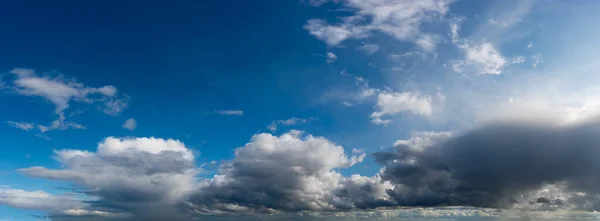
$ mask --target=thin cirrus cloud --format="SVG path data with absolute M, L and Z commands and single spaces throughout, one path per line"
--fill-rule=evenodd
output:
M 305 119 L 301 118 L 293 117 L 283 120 L 276 120 L 267 126 L 268 127 L 266 128 L 272 132 L 278 131 L 276 130 L 281 126 L 293 126 L 301 124 L 305 124 L 315 119 L 313 118 L 309 118 Z
M 221 115 L 236 115 L 240 116 L 244 115 L 244 111 L 240 110 L 214 110 L 214 113 Z

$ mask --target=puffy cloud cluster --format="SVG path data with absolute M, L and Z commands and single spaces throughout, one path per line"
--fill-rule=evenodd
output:
M 420 30 L 422 23 L 428 22 L 442 17 L 447 13 L 451 0 L 425 0 L 421 1 L 403 0 L 342 0 L 337 2 L 341 2 L 347 8 L 352 10 L 353 15 L 343 18 L 342 22 L 338 24 L 329 24 L 325 21 L 320 19 L 312 19 L 308 21 L 305 27 L 312 35 L 324 41 L 329 45 L 337 45 L 348 39 L 354 39 L 365 38 L 371 35 L 375 31 L 385 33 L 397 39 L 401 40 L 414 42 L 418 46 L 425 51 L 433 51 L 437 42 L 437 38 L 433 35 L 424 33 Z M 321 0 L 319 4 L 313 4 L 318 5 L 323 3 Z
M 29 192 L 4 188 L 0 193 L 0 203 L 22 208 L 41 209 L 63 217 L 80 215 L 91 216 L 126 215 L 133 219 L 155 219 L 176 217 L 185 220 L 201 214 L 311 213 L 324 214 L 387 208 L 460 206 L 451 210 L 437 209 L 410 210 L 418 216 L 454 216 L 458 213 L 471 216 L 497 216 L 497 211 L 481 209 L 463 209 L 470 207 L 532 211 L 549 210 L 554 211 L 573 210 L 594 211 L 600 209 L 600 190 L 596 185 L 600 180 L 597 164 L 600 154 L 596 146 L 598 139 L 595 133 L 600 127 L 597 123 L 580 124 L 520 123 L 505 122 L 487 125 L 459 134 L 447 132 L 415 132 L 411 138 L 394 142 L 394 152 L 373 152 L 373 157 L 382 167 L 377 175 L 369 177 L 359 175 L 343 176 L 340 171 L 363 161 L 365 154 L 347 156 L 343 148 L 322 137 L 316 137 L 294 130 L 277 137 L 267 133 L 254 135 L 249 143 L 236 149 L 234 159 L 223 162 L 214 177 L 200 180 L 196 177 L 200 170 L 195 165 L 193 152 L 178 141 L 153 138 L 107 138 L 100 143 L 95 152 L 79 150 L 57 150 L 55 158 L 64 166 L 61 170 L 41 167 L 22 168 L 20 172 L 32 177 L 67 181 L 82 189 L 81 194 L 94 199 L 85 201 L 37 192 Z M 397 216 L 407 216 L 407 211 L 397 211 Z M 55 205 L 56 200 L 71 202 Z
M 127 96 L 119 96 L 117 89 L 111 85 L 100 87 L 89 87 L 84 84 L 60 75 L 53 77 L 49 75 L 38 75 L 34 70 L 18 68 L 9 71 L 14 77 L 12 83 L 6 87 L 13 90 L 20 95 L 44 98 L 55 106 L 54 113 L 59 117 L 49 125 L 40 125 L 31 123 L 8 121 L 8 124 L 17 128 L 25 130 L 29 130 L 36 128 L 42 133 L 47 131 L 59 129 L 64 130 L 69 128 L 80 129 L 84 129 L 85 126 L 72 122 L 67 121 L 64 111 L 69 107 L 71 102 L 74 101 L 90 104 L 95 104 L 107 114 L 112 115 L 117 115 L 123 111 L 127 106 Z
M 195 189 L 197 185 L 196 178 L 198 171 L 194 164 L 194 154 L 179 141 L 153 138 L 118 138 L 108 137 L 99 144 L 96 152 L 77 150 L 57 150 L 55 158 L 62 164 L 63 169 L 50 169 L 43 167 L 33 167 L 18 170 L 24 174 L 31 177 L 67 181 L 82 189 L 84 194 L 100 199 L 92 202 L 85 208 L 75 207 L 70 211 L 84 211 L 73 209 L 97 210 L 109 213 L 128 213 L 135 216 L 147 213 L 146 210 L 159 211 L 165 211 L 172 209 Z
M 205 212 L 223 211 L 240 212 L 302 211 L 307 210 L 334 210 L 336 206 L 334 192 L 341 189 L 344 182 L 351 184 L 351 180 L 346 181 L 336 169 L 346 168 L 362 161 L 365 155 L 361 155 L 349 157 L 344 153 L 344 149 L 322 137 L 304 136 L 298 131 L 291 131 L 278 137 L 270 134 L 260 134 L 253 136 L 251 142 L 235 150 L 235 158 L 221 167 L 220 173 L 210 180 L 206 182 L 199 192 L 191 198 L 191 202 L 196 205 L 196 209 Z

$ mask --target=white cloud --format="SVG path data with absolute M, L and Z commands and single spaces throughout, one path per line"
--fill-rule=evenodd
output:
M 195 175 L 199 172 L 194 166 L 194 154 L 183 143 L 176 140 L 167 140 L 155 138 L 118 138 L 108 137 L 98 144 L 97 151 L 93 152 L 78 150 L 55 150 L 55 159 L 61 163 L 63 169 L 50 169 L 43 167 L 33 167 L 17 170 L 27 176 L 41 178 L 66 181 L 86 190 L 85 193 L 90 196 L 100 198 L 102 203 L 108 208 L 101 207 L 97 208 L 80 207 L 82 213 L 91 210 L 96 210 L 100 212 L 110 212 L 109 208 L 119 208 L 134 214 L 144 210 L 159 210 L 172 207 L 197 188 Z M 57 201 L 56 205 L 62 205 Z
M 370 55 L 378 51 L 379 49 L 378 45 L 374 44 L 367 44 L 357 48 L 355 49 L 365 54 L 366 55 Z
M 137 127 L 137 123 L 135 119 L 133 118 L 129 118 L 131 119 L 127 119 L 124 123 L 122 127 L 131 131 L 132 131 Z
M 345 6 L 353 11 L 355 14 L 344 18 L 342 23 L 334 25 L 330 24 L 323 20 L 317 19 L 312 19 L 308 21 L 305 27 L 311 34 L 331 45 L 337 45 L 347 39 L 354 39 L 365 38 L 371 35 L 373 31 L 383 32 L 394 37 L 399 40 L 410 41 L 415 42 L 418 46 L 427 51 L 435 49 L 435 42 L 431 35 L 425 34 L 420 30 L 421 24 L 444 16 L 448 10 L 449 4 L 453 1 L 447 0 L 431 0 L 415 1 L 393 0 L 384 1 L 382 0 L 343 0 L 342 2 Z M 361 21 L 369 21 L 364 23 Z
M 244 115 L 244 111 L 240 110 L 215 110 L 214 112 L 221 115 L 237 115 L 241 116 Z
M 531 42 L 529 42 L 527 46 L 528 49 L 534 46 L 535 45 Z
M 344 152 L 343 147 L 336 145 L 325 138 L 308 135 L 304 135 L 299 131 L 291 131 L 278 137 L 266 133 L 254 135 L 251 141 L 244 146 L 236 149 L 234 159 L 221 167 L 220 174 L 214 176 L 198 194 L 190 199 L 199 211 L 230 211 L 240 212 L 249 211 L 266 212 L 276 210 L 290 211 L 303 210 L 326 210 L 335 208 L 333 198 L 337 190 L 344 187 L 345 179 L 334 170 L 349 167 L 364 160 L 365 154 L 348 157 Z
M 394 92 L 379 92 L 377 99 L 377 111 L 373 112 L 370 116 L 371 120 L 374 124 L 388 124 L 392 122 L 392 120 L 386 119 L 382 119 L 382 117 L 397 114 L 401 112 L 409 111 L 414 114 L 417 114 L 427 116 L 432 114 L 432 98 L 428 96 L 421 95 L 420 93 L 410 92 L 404 92 L 400 93 Z
M 537 54 L 531 57 L 532 63 L 532 67 L 535 68 L 537 67 L 537 65 L 544 62 L 542 56 L 542 54 L 540 53 Z
M 70 105 L 72 101 L 80 102 L 90 104 L 99 104 L 101 109 L 106 113 L 112 115 L 118 115 L 127 105 L 127 100 L 126 96 L 118 96 L 117 90 L 114 86 L 110 85 L 99 87 L 89 87 L 74 80 L 67 79 L 61 75 L 53 77 L 46 75 L 41 76 L 30 69 L 17 68 L 10 71 L 15 77 L 10 88 L 22 95 L 43 98 L 54 104 L 55 108 L 54 113 L 59 117 L 48 126 L 30 123 L 19 123 L 23 126 L 35 126 L 42 133 L 52 130 L 58 129 L 63 130 L 70 128 L 79 129 L 85 129 L 85 126 L 72 122 L 67 121 L 64 112 Z
M 30 123 L 22 122 L 6 121 L 6 123 L 13 127 L 18 128 L 22 130 L 28 131 L 34 128 L 34 125 Z
M 113 86 L 109 85 L 96 88 L 92 87 L 88 87 L 81 83 L 72 80 L 68 80 L 61 76 L 56 77 L 44 76 L 38 76 L 32 69 L 14 69 L 9 72 L 17 76 L 13 82 L 15 90 L 20 94 L 27 96 L 35 96 L 44 98 L 51 102 L 56 106 L 55 113 L 60 113 L 69 107 L 69 104 L 72 100 L 81 102 L 90 103 L 101 102 L 99 103 L 113 102 L 118 99 L 117 94 L 117 89 Z
M 475 43 L 467 39 L 460 39 L 458 32 L 460 28 L 458 22 L 451 23 L 451 32 L 452 42 L 458 47 L 464 51 L 465 55 L 465 59 L 463 60 L 455 61 L 452 67 L 455 72 L 474 72 L 477 74 L 501 74 L 505 65 L 508 63 L 505 57 L 498 51 L 495 48 L 491 43 L 487 42 Z
M 394 142 L 394 147 L 403 146 L 409 147 L 414 151 L 423 151 L 424 148 L 440 143 L 453 136 L 451 132 L 446 132 L 424 131 L 420 132 L 414 132 L 409 139 L 405 140 L 398 140 Z
M 526 62 L 526 60 L 524 56 L 516 56 L 515 58 L 514 56 L 511 62 L 513 64 L 520 64 Z
M 336 61 L 337 60 L 337 56 L 333 53 L 331 52 L 327 52 L 326 57 L 326 62 L 328 63 L 332 63 Z
M 429 35 L 421 35 L 416 41 L 415 43 L 424 51 L 426 52 L 430 52 L 435 51 L 438 40 L 437 36 Z
M 272 122 L 267 128 L 268 129 L 273 132 L 277 130 L 278 129 L 278 125 L 289 126 L 297 125 L 307 123 L 313 120 L 313 118 L 304 119 L 295 117 L 290 118 L 285 120 L 277 120 Z

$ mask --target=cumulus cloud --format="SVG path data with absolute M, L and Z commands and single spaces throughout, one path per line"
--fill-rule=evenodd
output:
M 133 118 L 129 118 L 131 119 L 126 120 L 123 125 L 122 127 L 131 131 L 132 131 L 137 127 L 137 123 L 135 119 Z
M 200 192 L 191 198 L 191 202 L 201 211 L 258 212 L 319 210 L 334 210 L 337 204 L 334 202 L 335 192 L 355 182 L 351 180 L 346 180 L 335 169 L 346 168 L 362 161 L 365 154 L 349 157 L 345 154 L 343 148 L 322 137 L 305 136 L 299 131 L 291 131 L 278 137 L 270 134 L 256 134 L 249 143 L 235 150 L 235 158 L 221 167 L 220 172 L 207 182 Z
M 392 182 L 397 188 L 389 192 L 398 206 L 429 206 L 452 205 L 499 208 L 560 209 L 574 209 L 592 211 L 600 209 L 600 189 L 594 184 L 600 182 L 596 165 L 600 153 L 596 147 L 597 139 L 594 132 L 600 127 L 597 123 L 570 125 L 534 122 L 498 122 L 468 131 L 460 135 L 452 137 L 433 133 L 429 134 L 417 134 L 418 139 L 414 138 L 397 143 L 395 152 L 379 152 L 374 155 L 377 161 L 384 166 L 380 174 L 383 180 Z M 437 143 L 421 142 L 433 137 L 444 138 Z
M 379 49 L 378 45 L 374 44 L 367 44 L 357 48 L 355 49 L 365 54 L 366 55 L 370 55 L 378 51 Z
M 64 130 L 70 128 L 81 129 L 85 129 L 85 126 L 72 122 L 67 121 L 64 112 L 70 105 L 72 101 L 80 102 L 90 104 L 97 104 L 106 113 L 112 115 L 116 115 L 123 111 L 127 105 L 127 96 L 118 96 L 118 91 L 114 86 L 110 85 L 99 87 L 89 87 L 72 79 L 68 79 L 61 75 L 55 76 L 54 77 L 46 74 L 42 75 L 38 75 L 34 70 L 18 68 L 9 71 L 14 77 L 12 83 L 9 87 L 17 93 L 21 95 L 35 97 L 40 97 L 52 103 L 55 107 L 54 113 L 59 117 L 49 125 L 42 125 L 31 123 L 19 122 L 18 125 L 35 125 L 38 130 L 43 133 L 47 131 L 59 129 Z M 17 123 L 8 123 L 16 127 Z M 22 126 L 17 128 L 23 129 Z
M 352 0 L 342 0 L 341 2 L 344 6 L 352 11 L 353 15 L 344 18 L 342 22 L 338 24 L 330 24 L 323 20 L 317 19 L 312 19 L 308 21 L 305 27 L 312 35 L 324 41 L 329 45 L 337 45 L 347 39 L 357 39 L 369 37 L 374 32 L 380 32 L 385 33 L 399 40 L 415 42 L 420 48 L 426 51 L 430 51 L 435 48 L 436 40 L 432 35 L 423 33 L 420 29 L 422 23 L 429 22 L 441 18 L 447 13 L 449 5 L 452 1 L 448 0 L 436 0 L 414 1 L 394 0 L 390 1 Z
M 55 151 L 55 159 L 61 163 L 63 169 L 51 169 L 43 167 L 32 167 L 18 170 L 20 172 L 31 177 L 67 181 L 84 190 L 85 195 L 99 198 L 99 200 L 90 202 L 90 206 L 74 209 L 91 210 L 110 212 L 127 213 L 136 217 L 147 214 L 145 210 L 162 211 L 166 217 L 174 213 L 167 213 L 186 196 L 195 189 L 197 184 L 195 176 L 199 171 L 194 165 L 194 154 L 181 142 L 174 140 L 167 140 L 155 138 L 119 138 L 109 137 L 99 143 L 96 152 L 66 149 Z
M 393 121 L 388 119 L 383 119 L 383 117 L 397 114 L 403 112 L 407 111 L 415 114 L 427 116 L 432 114 L 432 98 L 415 92 L 404 92 L 400 93 L 396 92 L 380 92 L 377 97 L 377 103 L 376 105 L 377 111 L 373 112 L 370 116 L 372 123 L 377 124 L 388 124 Z
M 277 130 L 279 125 L 286 126 L 292 126 L 307 123 L 315 119 L 311 118 L 305 119 L 294 117 L 284 120 L 277 120 L 272 122 L 267 128 L 268 129 L 273 132 Z

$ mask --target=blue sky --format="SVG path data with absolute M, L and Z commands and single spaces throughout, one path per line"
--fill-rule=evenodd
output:
M 143 197 L 161 202 L 155 206 L 180 215 L 242 212 L 251 214 L 313 212 L 344 212 L 355 218 L 362 210 L 404 205 L 420 209 L 438 204 L 412 204 L 395 198 L 389 191 L 405 195 L 404 189 L 414 184 L 403 179 L 405 172 L 390 175 L 398 161 L 384 161 L 381 153 L 403 152 L 406 145 L 413 152 L 431 146 L 444 146 L 480 127 L 518 121 L 532 127 L 544 122 L 564 129 L 593 123 L 599 109 L 597 68 L 598 2 L 581 0 L 576 3 L 562 1 L 384 0 L 222 1 L 133 2 L 13 1 L 0 3 L 0 79 L 0 124 L 0 220 L 68 219 L 72 216 L 95 216 L 111 219 L 144 217 Z M 553 210 L 587 212 L 570 193 L 595 191 L 559 184 L 584 178 L 567 173 L 560 179 L 531 181 L 536 185 L 522 185 L 518 192 L 532 197 L 544 189 L 556 190 L 562 201 L 574 202 L 565 208 L 552 204 Z M 549 208 L 477 203 L 450 200 L 443 205 L 475 207 L 472 212 L 491 213 L 488 208 L 540 210 Z M 295 206 L 247 199 L 254 193 L 296 202 L 289 192 L 302 193 Z M 454 164 L 449 177 L 467 184 L 457 176 L 460 167 Z M 353 193 L 352 186 L 368 186 L 370 193 Z M 289 187 L 299 185 L 298 189 L 274 190 L 277 182 Z M 261 182 L 261 175 L 274 177 L 275 181 Z M 96 172 L 107 184 L 88 176 Z M 178 182 L 155 184 L 159 178 Z M 338 199 L 344 191 L 356 196 Z M 428 184 L 426 189 L 438 193 L 443 192 Z M 58 207 L 55 200 L 72 202 Z M 116 197 L 131 194 L 136 200 Z M 434 209 L 432 213 L 444 213 L 447 209 Z M 536 157 L 528 156 L 522 160 L 535 161 Z M 182 201 L 193 205 L 183 209 Z M 429 217 L 420 211 L 416 217 Z M 242 191 L 229 196 L 231 190 Z

